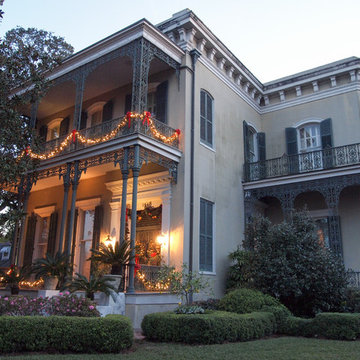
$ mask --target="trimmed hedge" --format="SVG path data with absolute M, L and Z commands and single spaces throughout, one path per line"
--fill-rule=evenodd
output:
M 222 343 L 226 341 L 232 342 L 256 339 L 273 334 L 276 328 L 275 316 L 269 312 L 255 312 L 247 314 L 240 314 L 218 311 L 209 311 L 204 314 L 187 315 L 171 312 L 155 313 L 146 315 L 142 322 L 142 329 L 144 334 L 148 340 L 167 342 L 178 342 L 204 344 L 209 344 Z
M 97 352 L 107 353 L 116 352 L 131 347 L 133 340 L 133 331 L 130 320 L 120 315 L 103 318 L 91 318 L 71 317 L 51 316 L 47 317 L 37 316 L 23 316 L 19 317 L 5 316 L 0 316 L 0 352 L 4 353 L 32 351 L 82 352 L 80 353 Z
M 281 330 L 280 333 L 288 335 L 312 337 L 321 337 L 338 340 L 354 340 L 360 337 L 360 313 L 349 314 L 345 313 L 321 313 L 312 319 L 305 319 L 294 317 L 289 317 L 286 321 L 284 326 Z
M 250 313 L 256 311 L 262 311 L 263 306 L 281 306 L 281 303 L 276 299 L 272 297 L 257 290 L 250 289 L 244 288 L 240 288 L 232 291 L 228 293 L 220 300 L 219 307 L 220 310 L 242 314 Z

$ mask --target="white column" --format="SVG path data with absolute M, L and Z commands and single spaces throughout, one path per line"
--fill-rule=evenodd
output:
M 114 199 L 109 203 L 111 211 L 110 218 L 110 224 L 109 233 L 112 239 L 116 238 L 115 239 L 115 241 L 118 242 L 120 237 L 120 199 Z
M 171 195 L 172 194 L 168 193 L 162 196 L 162 220 L 161 229 L 162 233 L 166 238 L 167 239 L 166 243 L 162 244 L 161 251 L 161 255 L 163 260 L 166 265 L 169 265 L 170 256 L 171 236 L 170 232 L 171 210 Z

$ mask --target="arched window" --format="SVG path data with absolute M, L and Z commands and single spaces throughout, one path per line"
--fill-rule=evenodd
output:
M 302 126 L 298 128 L 298 137 L 299 151 L 302 152 L 308 152 L 313 151 L 320 150 L 322 145 L 321 143 L 320 128 L 320 124 L 318 123 L 306 123 L 308 124 Z
M 210 94 L 203 90 L 201 90 L 200 97 L 200 140 L 205 144 L 212 147 L 213 145 L 213 103 L 214 101 Z

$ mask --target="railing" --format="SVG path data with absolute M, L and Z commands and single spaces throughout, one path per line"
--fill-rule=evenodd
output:
M 178 137 L 174 135 L 176 131 L 167 125 L 153 118 L 152 119 L 153 127 L 149 126 L 148 125 L 146 120 L 145 122 L 138 118 L 131 118 L 130 125 L 123 117 L 115 119 L 78 131 L 78 134 L 87 141 L 83 143 L 77 140 L 75 143 L 71 140 L 59 151 L 61 145 L 67 137 L 68 135 L 57 138 L 46 142 L 43 146 L 43 154 L 47 156 L 54 151 L 58 151 L 59 156 L 61 154 L 88 147 L 93 146 L 99 143 L 107 141 L 106 136 L 110 134 L 113 130 L 117 133 L 112 137 L 109 140 L 134 134 L 142 134 L 176 148 L 179 147 Z M 164 141 L 155 134 L 160 134 L 170 140 Z M 92 142 L 95 140 L 99 141 L 96 143 Z M 122 125 L 118 130 L 121 123 Z M 153 130 L 156 129 L 157 133 Z
M 335 168 L 352 165 L 360 164 L 360 144 L 352 144 L 343 146 L 323 149 L 318 151 L 308 152 L 290 156 L 285 154 L 281 157 L 252 163 L 245 163 L 244 167 L 245 181 L 252 181 L 277 177 L 305 173 L 320 170 Z
M 158 276 L 161 269 L 161 266 L 144 265 L 140 265 L 140 267 L 137 271 L 134 283 L 134 287 L 136 291 L 157 292 L 163 292 L 169 290 L 169 285 L 171 285 Z
M 356 288 L 360 289 L 360 272 L 349 269 L 347 272 L 348 280 L 348 286 L 352 288 Z

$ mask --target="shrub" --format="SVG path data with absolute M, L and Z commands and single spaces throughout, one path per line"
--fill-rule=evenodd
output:
M 243 288 L 239 288 L 228 293 L 220 300 L 219 307 L 220 310 L 242 314 L 249 313 L 255 311 L 260 311 L 265 305 L 270 306 L 280 306 L 280 302 L 274 298 L 268 295 L 263 294 L 259 291 L 250 289 Z
M 80 298 L 74 294 L 70 294 L 68 291 L 64 293 L 59 293 L 59 296 L 55 296 L 51 298 L 47 299 L 46 312 L 50 315 L 67 316 L 90 317 L 98 317 L 101 315 L 96 308 L 96 304 L 88 298 Z
M 173 311 L 177 314 L 202 314 L 204 313 L 204 309 L 202 307 L 195 305 L 180 305 Z
M 290 316 L 286 318 L 285 322 L 279 325 L 277 333 L 281 334 L 295 336 L 305 336 L 310 337 L 313 335 L 312 324 L 312 320 L 314 319 L 299 318 L 299 317 Z
M 354 340 L 360 336 L 360 313 L 354 314 L 330 313 L 321 313 L 316 316 L 312 321 L 313 331 L 314 335 L 325 337 L 329 339 L 348 340 Z
M 352 312 L 350 313 L 356 312 L 360 312 L 360 290 L 358 289 L 351 289 L 351 288 L 346 290 L 344 303 L 343 304 L 343 309 L 341 309 L 345 312 Z
M 272 334 L 276 327 L 274 314 L 262 312 L 255 312 L 248 314 L 240 314 L 218 311 L 209 311 L 204 314 L 186 315 L 180 315 L 173 312 L 147 314 L 142 321 L 142 329 L 145 336 L 150 340 L 168 342 L 177 342 L 207 344 L 222 343 L 226 341 L 244 341 L 261 338 Z
M 247 261 L 246 265 L 239 263 L 237 269 L 239 271 L 238 278 L 246 280 L 249 286 L 254 286 L 258 289 L 277 298 L 296 315 L 312 316 L 319 312 L 339 310 L 343 301 L 347 280 L 344 266 L 340 259 L 329 250 L 320 244 L 313 220 L 305 212 L 294 213 L 290 221 L 274 225 L 264 218 L 256 219 L 248 227 L 246 231 L 246 240 L 243 244 L 247 254 L 235 261 Z M 248 276 L 250 270 L 252 277 Z
M 219 310 L 219 306 L 220 300 L 218 299 L 210 298 L 206 300 L 194 301 L 193 304 L 201 307 L 205 310 Z
M 24 296 L 7 296 L 1 297 L 0 295 L 0 315 L 15 316 L 25 316 L 44 315 L 46 312 L 46 308 L 47 300 L 40 298 L 32 298 Z
M 67 316 L 92 317 L 99 317 L 100 313 L 96 309 L 96 304 L 88 299 L 86 298 L 80 298 L 75 295 L 71 295 L 67 293 L 60 293 L 59 296 L 55 296 L 51 298 L 33 298 L 22 296 L 0 297 L 0 315 L 17 316 L 46 316 L 50 315 Z
M 58 317 L 59 316 L 43 317 L 36 316 L 28 317 L 12 317 L 4 316 L 0 317 L 0 352 L 5 353 L 16 352 L 33 351 L 86 352 L 118 352 L 124 349 L 131 347 L 133 339 L 133 332 L 130 320 L 120 315 L 110 317 L 100 318 Z

